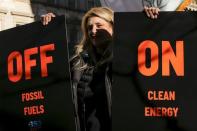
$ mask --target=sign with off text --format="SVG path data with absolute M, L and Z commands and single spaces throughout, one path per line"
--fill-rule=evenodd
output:
M 197 103 L 196 105 L 197 96 L 195 93 L 197 90 L 197 82 L 196 78 L 197 74 L 197 63 L 195 60 L 197 53 L 197 23 L 196 25 L 197 15 L 195 12 L 161 12 L 157 20 L 150 19 L 143 13 L 132 13 L 115 13 L 114 42 L 113 78 L 114 80 L 112 95 L 113 93 L 113 105 L 112 110 L 113 116 L 112 125 L 114 131 L 122 130 L 126 131 L 135 130 L 145 131 L 149 130 L 154 131 L 168 131 L 166 130 L 175 131 L 193 131 L 197 130 L 196 122 L 197 120 Z
M 0 32 L 0 37 L 1 41 L 0 48 L 0 120 L 0 131 L 20 130 L 29 131 L 35 130 L 46 131 L 50 130 L 75 131 L 75 127 L 71 88 L 70 79 L 69 65 L 67 44 L 65 20 L 64 16 L 61 16 L 54 19 L 48 26 L 44 26 L 39 22 L 34 22 L 34 23 L 18 27 Z

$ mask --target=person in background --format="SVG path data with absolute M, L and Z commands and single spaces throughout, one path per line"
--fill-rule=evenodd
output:
M 152 18 L 153 19 L 157 19 L 158 15 L 159 15 L 159 11 L 197 11 L 196 1 L 194 0 L 143 0 L 146 1 L 150 1 L 145 3 L 149 3 L 148 4 L 144 6 L 144 10 L 148 17 Z
M 82 20 L 81 27 L 83 35 L 82 39 L 76 46 L 75 52 L 74 56 L 70 59 L 71 71 L 72 83 L 73 95 L 73 99 L 75 107 L 75 114 L 77 129 L 77 131 L 111 131 L 111 93 L 112 75 L 111 70 L 112 52 L 112 48 L 113 22 L 113 12 L 110 8 L 104 7 L 97 7 L 89 10 L 84 16 Z M 42 21 L 43 25 L 47 25 L 55 16 L 52 12 L 42 16 Z

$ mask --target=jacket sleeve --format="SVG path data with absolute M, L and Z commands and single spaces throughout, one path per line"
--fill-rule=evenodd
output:
M 144 7 L 145 6 L 152 7 L 156 7 L 160 8 L 160 9 L 164 7 L 168 4 L 169 0 L 143 0 Z

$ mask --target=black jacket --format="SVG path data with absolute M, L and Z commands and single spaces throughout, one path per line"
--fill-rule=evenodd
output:
M 82 52 L 80 55 L 76 56 L 71 60 L 72 84 L 73 96 L 73 100 L 75 107 L 75 114 L 77 129 L 77 131 L 110 131 L 111 129 L 111 107 L 112 103 L 111 98 L 111 82 L 112 84 L 111 62 L 112 58 L 111 47 L 104 52 L 102 56 L 97 54 L 95 54 L 95 51 L 91 52 L 87 51 Z M 86 67 L 83 68 L 84 64 Z

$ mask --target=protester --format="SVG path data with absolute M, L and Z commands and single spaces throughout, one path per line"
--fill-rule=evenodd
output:
M 113 12 L 111 9 L 104 7 L 96 7 L 88 11 L 83 17 L 81 27 L 83 34 L 81 41 L 76 46 L 75 55 L 71 59 L 70 63 L 71 67 L 72 84 L 73 94 L 73 98 L 75 106 L 76 117 L 77 129 L 79 131 L 111 131 L 111 87 L 112 79 L 111 68 L 112 52 L 111 45 L 112 47 L 113 24 Z M 43 25 L 47 25 L 55 16 L 52 12 L 42 16 Z
M 196 4 L 195 0 L 153 0 L 149 2 L 149 5 L 144 6 L 144 9 L 148 17 L 152 18 L 153 19 L 157 19 L 158 15 L 159 15 L 159 11 L 188 11 L 186 10 L 196 11 L 197 9 L 195 9 L 197 6 L 195 7 L 196 6 L 192 6 Z M 145 1 L 147 0 L 143 0 Z

